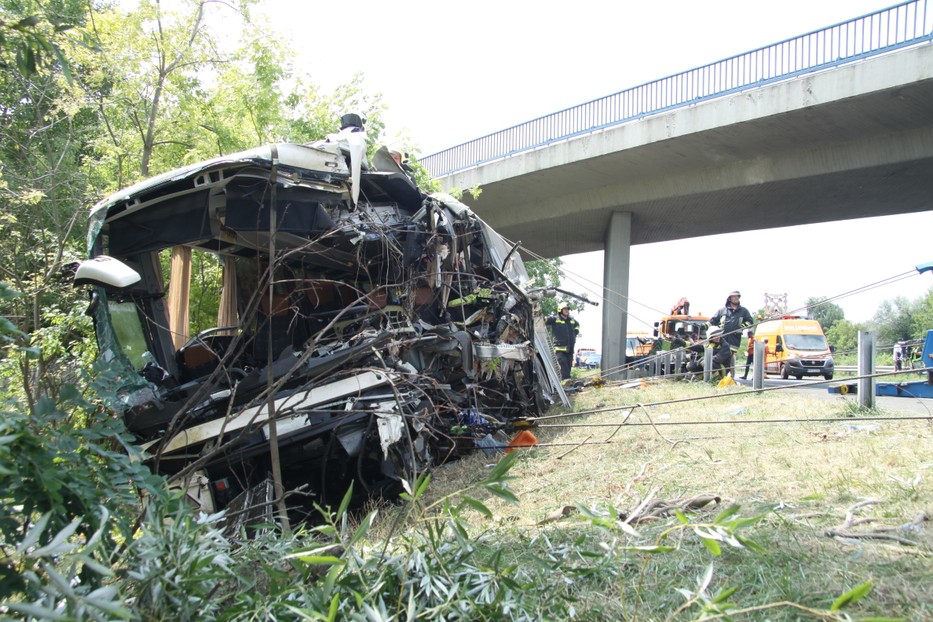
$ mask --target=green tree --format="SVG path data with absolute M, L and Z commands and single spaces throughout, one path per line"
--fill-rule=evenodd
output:
M 297 76 L 297 83 L 285 100 L 289 119 L 281 134 L 291 142 L 305 142 L 322 139 L 339 129 L 337 125 L 341 115 L 350 112 L 355 112 L 365 119 L 365 126 L 370 152 L 376 148 L 382 137 L 384 130 L 382 114 L 385 107 L 381 100 L 381 96 L 367 94 L 363 87 L 363 74 L 356 74 L 346 83 L 331 93 L 324 93 L 318 87 L 304 83 L 305 77 Z
M 864 328 L 861 325 L 855 324 L 846 319 L 841 319 L 834 323 L 832 327 L 825 332 L 829 344 L 834 347 L 835 351 L 840 354 L 852 352 L 853 353 L 857 351 L 858 337 L 858 332 Z
M 844 312 L 842 308 L 834 303 L 830 302 L 827 297 L 809 297 L 805 303 L 808 315 L 819 321 L 824 331 L 830 330 L 836 323 L 844 318 Z
M 14 69 L 24 77 L 31 78 L 43 72 L 58 69 L 70 78 L 70 64 L 61 43 L 67 38 L 81 37 L 87 3 L 63 1 L 43 3 L 25 1 L 15 2 L 4 0 L 0 5 L 0 68 L 6 71 Z
M 220 49 L 207 23 L 207 10 L 226 11 L 220 18 L 239 18 L 231 9 L 196 0 L 184 0 L 175 11 L 166 10 L 160 2 L 141 0 L 134 11 L 128 13 L 116 8 L 95 15 L 94 25 L 103 54 L 82 58 L 91 68 L 84 83 L 86 98 L 93 102 L 105 127 L 94 145 L 101 167 L 99 181 L 105 190 L 114 190 L 145 177 L 203 159 L 209 154 L 216 155 L 216 135 L 207 130 L 202 122 L 211 117 L 205 113 L 204 102 L 209 101 L 210 78 L 217 75 L 212 69 L 222 66 L 230 60 Z
M 876 343 L 881 346 L 893 344 L 900 339 L 908 339 L 912 337 L 913 325 L 913 318 L 912 305 L 906 297 L 899 296 L 891 300 L 886 300 L 881 303 L 869 324 L 871 330 L 876 333 Z
M 73 289 L 62 269 L 83 255 L 83 233 L 90 179 L 85 165 L 87 138 L 98 130 L 96 115 L 74 95 L 74 85 L 85 68 L 66 59 L 67 50 L 79 48 L 91 54 L 83 26 L 94 3 L 72 0 L 47 3 L 0 1 L 0 64 L 7 68 L 15 66 L 18 71 L 0 71 L 0 202 L 0 252 L 5 257 L 0 269 L 0 278 L 12 284 L 21 295 L 0 300 L 0 313 L 26 334 L 34 336 L 36 345 L 59 340 L 53 347 L 14 352 L 1 364 L 5 390 L 57 393 L 58 375 L 73 375 L 76 361 L 85 360 L 88 324 L 79 317 L 85 305 L 80 299 L 85 293 Z M 29 46 L 36 46 L 30 59 Z
M 915 302 L 913 307 L 911 335 L 914 338 L 925 338 L 927 331 L 933 329 L 933 287 L 931 287 L 926 294 Z
M 560 258 L 533 260 L 525 262 L 525 267 L 531 279 L 531 288 L 549 289 L 560 288 L 563 275 L 561 269 L 563 262 Z M 570 307 L 571 311 L 579 311 L 583 309 L 585 303 L 577 299 L 558 292 L 556 297 L 547 297 L 542 300 L 542 310 L 545 316 L 558 314 L 560 308 L 565 305 Z

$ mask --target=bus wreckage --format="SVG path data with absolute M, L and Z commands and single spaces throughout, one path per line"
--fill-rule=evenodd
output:
M 344 130 L 312 145 L 276 144 L 184 167 L 140 183 L 100 201 L 90 212 L 89 259 L 78 265 L 74 283 L 91 285 L 91 307 L 102 361 L 118 377 L 119 412 L 144 449 L 151 468 L 168 476 L 203 511 L 261 506 L 261 519 L 271 516 L 273 468 L 279 468 L 290 512 L 298 516 L 343 495 L 352 481 L 360 499 L 397 489 L 398 482 L 464 452 L 503 444 L 503 435 L 555 403 L 567 404 L 538 304 L 545 292 L 532 290 L 516 246 L 507 243 L 466 206 L 445 194 L 425 194 L 383 146 L 367 163 L 363 125 L 355 115 L 344 116 Z M 191 255 L 210 257 L 222 283 L 217 325 L 189 337 L 187 315 L 201 296 L 190 287 Z M 171 261 L 171 275 L 166 288 L 162 265 Z

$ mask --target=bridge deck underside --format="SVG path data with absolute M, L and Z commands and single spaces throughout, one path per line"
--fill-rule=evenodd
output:
M 450 178 L 446 183 L 466 188 L 478 183 L 484 189 L 478 200 L 465 199 L 481 216 L 504 235 L 547 257 L 602 249 L 612 211 L 632 213 L 631 244 L 641 244 L 723 233 L 929 210 L 933 202 L 933 78 L 822 103 L 815 103 L 736 122 L 710 122 L 710 116 L 750 116 L 735 109 L 774 106 L 773 97 L 815 98 L 809 90 L 815 77 L 770 89 L 763 89 L 646 119 L 491 164 Z

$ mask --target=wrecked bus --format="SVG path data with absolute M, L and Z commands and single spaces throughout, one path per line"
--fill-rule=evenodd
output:
M 149 456 L 151 466 L 186 491 L 191 502 L 206 511 L 271 504 L 271 473 L 278 462 L 290 509 L 298 514 L 344 493 L 351 481 L 358 495 L 373 496 L 429 467 L 478 446 L 493 446 L 515 422 L 540 413 L 554 403 L 567 404 L 539 308 L 542 291 L 532 291 L 516 245 L 508 243 L 462 203 L 447 195 L 424 193 L 383 147 L 367 162 L 361 121 L 349 114 L 343 130 L 324 141 L 308 144 L 275 144 L 179 168 L 117 192 L 91 208 L 88 259 L 77 266 L 75 283 L 89 285 L 100 358 L 118 377 L 118 411 Z M 190 288 L 191 254 L 213 257 L 221 283 L 216 325 L 189 336 L 189 314 L 203 294 Z M 163 267 L 170 265 L 169 286 Z

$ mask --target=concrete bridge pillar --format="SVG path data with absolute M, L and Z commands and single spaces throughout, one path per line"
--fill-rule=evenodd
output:
M 622 376 L 620 370 L 625 361 L 625 350 L 627 327 L 627 312 L 630 260 L 631 212 L 613 212 L 606 233 L 604 259 L 602 352 L 601 367 L 604 377 Z

